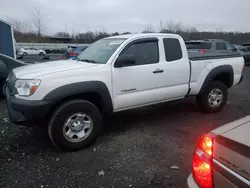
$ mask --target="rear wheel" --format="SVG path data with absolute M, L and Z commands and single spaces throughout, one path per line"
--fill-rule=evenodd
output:
M 23 56 L 27 56 L 28 55 L 26 51 L 25 53 L 24 51 Z
M 41 53 L 40 51 L 39 56 L 44 56 L 45 55 L 42 51 Z
M 96 106 L 89 102 L 84 100 L 73 100 L 65 103 L 60 106 L 54 113 L 50 121 L 48 128 L 48 132 L 51 139 L 54 144 L 61 149 L 65 151 L 73 151 L 82 149 L 89 146 L 92 142 L 93 143 L 98 136 L 101 130 L 102 126 L 102 117 L 100 112 Z
M 202 93 L 197 96 L 197 103 L 201 110 L 207 113 L 212 113 L 217 112 L 223 108 L 227 100 L 228 96 L 228 90 L 227 86 L 223 83 L 219 81 L 214 81 L 206 87 L 203 91 Z

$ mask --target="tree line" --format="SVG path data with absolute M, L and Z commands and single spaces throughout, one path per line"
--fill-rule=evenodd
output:
M 231 42 L 236 44 L 240 44 L 250 42 L 250 32 L 225 32 L 220 28 L 215 31 L 199 31 L 197 28 L 183 24 L 182 22 L 166 21 L 167 22 L 160 21 L 157 27 L 150 24 L 146 26 L 142 33 L 151 33 L 155 32 L 164 33 L 172 33 L 181 35 L 185 40 L 191 40 L 214 39 L 223 39 Z M 39 9 L 34 8 L 31 13 L 31 23 L 27 23 L 16 20 L 10 20 L 14 28 L 14 34 L 16 42 L 29 42 L 38 43 L 40 42 L 45 43 L 56 42 L 51 40 L 51 36 L 44 34 L 46 30 L 46 23 L 44 19 L 43 15 Z M 74 32 L 70 33 L 66 31 L 60 31 L 56 33 L 53 37 L 69 38 L 71 43 L 91 43 L 102 38 L 106 37 L 119 35 L 124 34 L 128 34 L 131 32 L 127 32 L 119 33 L 120 32 L 109 33 L 103 30 L 98 31 L 91 31 L 75 33 Z

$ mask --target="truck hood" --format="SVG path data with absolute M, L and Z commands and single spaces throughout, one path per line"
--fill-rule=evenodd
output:
M 59 61 L 55 61 L 43 63 L 34 64 L 20 67 L 14 69 L 13 71 L 15 74 L 17 78 L 28 79 L 32 79 L 36 77 L 48 74 L 50 74 L 63 71 L 67 71 L 77 69 L 88 68 L 98 66 L 98 64 L 95 64 L 83 62 L 72 60 L 57 60 Z

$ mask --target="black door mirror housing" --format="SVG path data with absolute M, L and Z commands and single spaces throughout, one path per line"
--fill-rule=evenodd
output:
M 115 63 L 115 67 L 120 67 L 131 66 L 135 64 L 135 56 L 130 54 L 121 54 L 118 58 Z

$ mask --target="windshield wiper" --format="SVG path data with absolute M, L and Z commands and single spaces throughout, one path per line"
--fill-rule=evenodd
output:
M 92 63 L 96 63 L 96 61 L 88 59 L 81 59 L 77 58 L 77 60 L 84 62 Z

